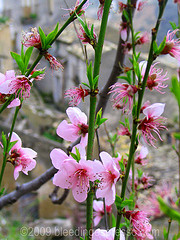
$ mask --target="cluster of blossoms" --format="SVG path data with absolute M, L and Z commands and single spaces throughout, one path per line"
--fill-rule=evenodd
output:
M 37 30 L 36 28 L 32 28 L 30 32 L 25 33 L 25 31 L 22 35 L 22 41 L 21 41 L 23 45 L 27 47 L 31 47 L 31 46 L 36 48 L 40 51 L 43 52 L 41 40 L 40 35 Z M 63 71 L 63 67 L 62 65 L 57 59 L 48 52 L 47 51 L 43 51 L 45 52 L 43 53 L 45 58 L 49 63 L 52 68 L 52 69 L 57 70 L 61 68 Z
M 8 71 L 4 74 L 0 73 L 0 97 L 1 103 L 4 103 L 12 93 L 13 94 L 15 95 L 15 99 L 9 104 L 8 108 L 19 106 L 20 106 L 21 102 L 19 99 L 19 97 L 28 98 L 30 95 L 30 91 L 34 80 L 41 80 L 44 76 L 44 74 L 40 74 L 40 75 L 34 78 L 31 77 L 33 73 L 37 71 L 41 71 L 42 70 L 37 70 L 35 68 L 29 77 L 27 77 L 24 75 L 20 75 L 16 76 L 14 70 L 10 70 Z
M 36 164 L 36 162 L 33 158 L 37 157 L 37 153 L 33 150 L 29 148 L 23 148 L 22 146 L 22 142 L 20 138 L 17 134 L 13 132 L 11 138 L 10 142 L 16 142 L 14 146 L 11 149 L 8 156 L 7 161 L 13 164 L 15 168 L 14 169 L 14 179 L 17 180 L 17 179 L 21 170 L 24 174 L 28 175 L 28 171 L 30 171 L 35 168 Z
M 91 160 L 86 158 L 85 148 L 87 144 L 88 128 L 86 115 L 77 107 L 69 107 L 66 112 L 69 118 L 71 123 L 68 123 L 65 119 L 60 123 L 57 129 L 57 134 L 62 138 L 68 141 L 73 142 L 80 138 L 80 144 L 76 145 L 72 150 L 72 154 L 68 156 L 63 150 L 56 148 L 51 151 L 50 156 L 53 166 L 59 171 L 54 175 L 53 184 L 64 189 L 72 189 L 72 193 L 75 200 L 79 202 L 85 201 L 90 187 L 90 181 L 96 190 L 96 199 L 105 198 L 106 211 L 109 216 L 112 212 L 112 205 L 115 201 L 116 188 L 116 184 L 121 178 L 121 171 L 119 163 L 121 156 L 119 155 L 116 159 L 111 157 L 107 152 L 101 152 L 100 157 L 101 161 L 97 160 Z M 94 225 L 97 226 L 104 215 L 104 204 L 102 200 L 98 201 L 94 200 L 93 204 L 94 212 Z M 115 228 L 108 231 L 99 229 L 94 232 L 91 239 L 114 239 Z M 138 210 L 139 214 L 131 214 L 131 223 L 134 224 L 131 231 L 139 237 L 140 233 L 135 222 L 137 217 L 140 215 L 146 216 Z M 147 218 L 142 218 L 139 226 L 146 224 L 143 229 L 143 234 L 146 234 L 149 239 L 151 228 L 149 222 L 146 222 Z M 144 148 L 136 157 L 137 161 L 140 162 L 147 156 L 147 149 Z M 120 239 L 124 239 L 124 235 L 121 231 L 121 235 Z M 143 181 L 145 181 L 145 176 L 143 176 Z

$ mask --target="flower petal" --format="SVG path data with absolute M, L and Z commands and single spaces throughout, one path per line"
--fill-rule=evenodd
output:
M 66 120 L 63 120 L 59 125 L 56 132 L 57 132 L 57 135 L 64 139 L 64 140 L 73 142 L 74 141 L 79 137 L 78 131 L 81 130 L 78 127 L 72 124 L 68 124 Z
M 72 124 L 76 125 L 77 127 L 77 125 L 82 123 L 87 124 L 87 118 L 86 114 L 82 112 L 79 108 L 75 107 L 69 107 L 66 111 L 67 114 Z
M 21 102 L 20 102 L 19 98 L 14 99 L 10 104 L 9 104 L 7 108 L 10 108 L 20 106 Z
M 55 148 L 55 149 L 52 150 L 50 154 L 50 157 L 52 161 L 53 166 L 57 169 L 61 169 L 62 163 L 64 160 L 69 158 L 68 156 L 63 150 Z
M 14 172 L 14 178 L 16 181 L 19 176 L 19 172 L 22 171 L 22 165 L 19 165 L 15 167 Z
M 152 117 L 158 117 L 164 112 L 165 104 L 161 103 L 155 103 L 151 105 L 150 106 L 145 108 L 143 111 L 144 114 L 147 118 L 148 119 Z

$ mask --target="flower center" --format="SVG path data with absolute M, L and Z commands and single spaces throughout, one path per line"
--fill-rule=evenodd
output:
M 80 129 L 78 133 L 80 134 L 78 135 L 83 135 L 85 138 L 85 136 L 88 132 L 88 125 L 83 123 L 81 124 L 78 125 L 78 126 Z

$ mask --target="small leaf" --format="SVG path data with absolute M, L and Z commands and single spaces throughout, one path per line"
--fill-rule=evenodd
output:
M 173 76 L 171 80 L 171 83 L 172 87 L 170 89 L 173 94 L 174 94 L 179 106 L 180 106 L 180 88 L 178 80 L 176 76 Z
M 86 87 L 90 88 L 90 86 L 86 83 L 82 82 L 81 84 L 85 85 Z
M 24 60 L 24 64 L 25 66 L 24 67 L 26 72 L 31 56 L 33 51 L 33 48 L 35 47 L 30 47 L 26 50 Z
M 11 52 L 11 55 L 12 57 L 16 62 L 20 70 L 23 75 L 25 74 L 25 68 L 23 60 L 22 60 L 20 55 L 14 52 Z
M 35 71 L 31 76 L 31 78 L 34 78 L 40 75 L 44 74 L 45 70 L 45 69 L 41 71 Z
M 2 144 L 4 148 L 5 149 L 6 149 L 7 143 L 6 134 L 5 136 L 4 132 L 2 132 Z
M 159 46 L 158 50 L 158 54 L 162 52 L 166 44 L 166 35 L 163 40 Z
M 113 213 L 111 214 L 112 222 L 111 220 L 112 226 L 110 226 L 111 228 L 116 227 L 116 219 Z
M 58 31 L 59 25 L 59 21 L 56 25 L 55 29 L 47 35 L 46 40 L 46 49 L 50 48 L 48 47 L 50 46 L 51 48 L 51 45 L 48 44 L 52 44 L 51 43 L 55 37 Z
M 16 141 L 10 142 L 8 148 L 7 152 L 9 152 L 12 148 L 18 141 L 17 139 Z
M 171 218 L 172 219 L 173 219 L 179 222 L 180 224 L 180 213 L 167 205 L 163 200 L 161 197 L 158 197 L 157 199 L 160 205 L 160 207 L 161 211 Z
M 175 22 L 170 22 L 172 21 L 169 22 L 173 30 L 179 29 L 178 28 Z
M 173 133 L 174 138 L 178 140 L 180 140 L 180 133 Z
M 128 13 L 124 8 L 122 15 L 123 13 L 123 16 L 127 19 L 125 20 L 129 21 L 129 17 Z
M 125 169 L 123 162 L 120 162 L 119 160 L 119 165 L 121 169 L 122 173 L 123 171 L 124 173 Z
M 99 75 L 97 75 L 93 80 L 93 89 L 95 89 L 99 78 Z
M 90 63 L 87 67 L 87 75 L 89 82 L 89 86 L 90 84 L 91 89 L 93 89 L 93 71 L 92 62 L 90 62 Z
M 141 178 L 143 174 L 143 173 L 142 169 L 137 169 L 138 174 L 138 178 Z
M 166 228 L 164 226 L 163 231 L 164 240 L 165 239 L 167 239 L 168 234 Z
M 5 190 L 5 188 L 2 188 L 0 192 L 0 196 L 2 196 Z
M 24 47 L 22 43 L 21 48 L 21 58 L 24 63 Z
M 46 49 L 46 36 L 42 29 L 41 28 L 40 26 L 39 28 L 39 32 L 42 46 L 42 49 Z
M 155 40 L 153 43 L 153 49 L 154 53 L 156 53 L 157 55 L 158 51 L 158 46 Z

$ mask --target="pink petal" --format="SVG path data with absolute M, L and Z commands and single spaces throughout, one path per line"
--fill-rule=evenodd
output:
M 22 172 L 27 175 L 28 175 L 28 171 L 30 171 L 36 167 L 36 161 L 33 159 L 29 159 L 29 163 L 28 164 L 25 168 L 26 169 L 22 169 Z
M 81 139 L 80 144 L 83 145 L 81 146 L 85 148 L 87 146 L 88 138 L 88 133 L 84 136 L 86 137 L 81 136 Z
M 89 185 L 89 182 L 87 178 L 85 182 L 85 179 L 81 185 L 78 181 L 79 185 L 78 183 L 75 187 L 72 188 L 72 192 L 74 199 L 78 202 L 83 202 L 85 201 L 87 197 L 87 193 Z
M 7 108 L 10 108 L 20 106 L 21 102 L 19 99 L 20 98 L 17 98 L 15 99 L 9 104 Z
M 77 125 L 82 123 L 87 124 L 87 117 L 79 108 L 75 107 L 69 107 L 66 111 L 67 114 L 72 124 L 76 125 L 77 127 Z
M 72 184 L 68 181 L 68 176 L 66 172 L 67 171 L 58 171 L 54 176 L 53 180 L 53 184 L 60 187 L 64 189 L 68 189 L 71 188 Z
M 57 169 L 61 169 L 62 163 L 64 160 L 69 158 L 69 157 L 63 150 L 59 149 L 55 148 L 57 149 L 53 149 L 50 154 L 50 157 L 52 161 L 53 166 Z
M 30 158 L 33 158 L 37 157 L 37 152 L 36 152 L 33 150 L 29 148 L 21 148 L 22 153 Z
M 148 148 L 143 146 L 141 147 L 143 148 L 141 148 L 139 157 L 143 159 L 144 158 L 148 155 Z
M 141 61 L 139 64 L 139 68 L 142 76 L 144 76 L 147 64 L 147 61 Z
M 14 132 L 13 131 L 10 142 L 19 141 L 12 147 L 11 151 L 15 149 L 17 149 L 21 148 L 22 144 L 22 142 L 19 136 Z
M 19 165 L 15 167 L 14 172 L 14 178 L 16 181 L 19 176 L 19 172 L 22 171 L 22 165 Z
M 15 87 L 14 89 L 12 89 L 11 84 L 12 80 L 8 80 L 4 82 L 0 85 L 0 93 L 7 94 L 12 94 L 16 92 L 16 91 Z
M 6 79 L 4 74 L 0 73 L 0 84 L 2 84 L 5 80 Z
M 97 226 L 101 220 L 103 218 L 99 215 L 98 215 L 94 217 L 94 226 Z
M 104 152 L 104 151 L 100 153 L 100 156 L 102 161 L 105 168 L 105 169 L 110 170 L 111 169 L 113 164 L 114 164 L 112 157 L 106 152 Z
M 95 200 L 93 202 L 93 209 L 97 212 L 104 211 L 104 208 L 103 201 L 99 201 Z
M 9 80 L 15 79 L 15 71 L 13 70 L 9 70 L 7 71 L 6 72 L 6 79 Z
M 78 132 L 80 129 L 76 126 L 72 124 L 68 124 L 66 120 L 63 120 L 59 125 L 56 132 L 58 133 L 56 134 L 67 141 L 69 141 L 73 142 L 79 137 Z
M 143 111 L 144 115 L 146 115 L 147 119 L 151 117 L 158 117 L 164 112 L 165 104 L 160 103 L 156 103 L 151 105 L 150 106 L 145 108 Z
M 125 41 L 127 40 L 127 29 L 126 28 L 122 30 L 120 31 L 122 32 L 120 32 L 122 40 Z

